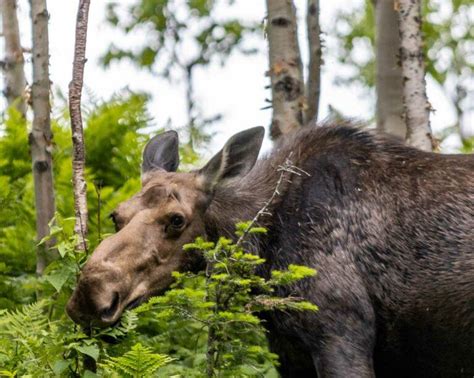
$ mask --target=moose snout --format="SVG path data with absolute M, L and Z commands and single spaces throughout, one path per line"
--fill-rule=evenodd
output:
M 93 275 L 83 274 L 79 280 L 78 284 L 66 307 L 66 311 L 72 320 L 77 323 L 83 325 L 107 326 L 116 323 L 122 313 L 124 300 L 128 297 L 128 291 L 126 286 L 120 279 L 119 275 L 115 272 L 103 272 Z

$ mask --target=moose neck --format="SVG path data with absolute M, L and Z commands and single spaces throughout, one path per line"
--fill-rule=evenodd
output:
M 255 225 L 270 228 L 273 222 L 273 209 L 278 205 L 287 189 L 288 183 L 289 182 L 286 178 L 282 180 L 282 172 L 278 169 L 284 162 L 271 157 L 258 161 L 254 168 L 245 176 L 241 179 L 235 180 L 217 189 L 213 199 L 205 217 L 206 229 L 209 238 L 216 240 L 219 236 L 225 236 L 235 239 L 235 229 L 238 222 L 251 221 L 255 219 L 260 210 L 265 209 L 264 213 L 257 217 Z

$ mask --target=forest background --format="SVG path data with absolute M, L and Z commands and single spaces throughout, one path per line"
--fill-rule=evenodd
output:
M 148 0 L 129 0 L 117 2 L 91 2 L 82 112 L 84 116 L 89 215 L 89 250 L 114 229 L 107 216 L 117 204 L 136 192 L 140 185 L 140 162 L 142 149 L 149 136 L 163 129 L 178 129 L 184 142 L 181 152 L 184 167 L 196 166 L 235 132 L 257 125 L 270 126 L 273 117 L 269 73 L 268 43 L 272 38 L 265 23 L 267 11 L 264 1 Z M 48 3 L 49 20 L 50 90 L 52 144 L 47 146 L 53 163 L 55 219 L 50 223 L 49 238 L 37 237 L 35 191 L 29 133 L 33 118 L 31 108 L 23 119 L 18 100 L 2 99 L 0 130 L 0 328 L 0 375 L 11 376 L 28 374 L 35 376 L 112 374 L 146 376 L 124 368 L 130 362 L 136 370 L 149 363 L 152 374 L 195 376 L 205 375 L 206 335 L 199 323 L 170 312 L 157 313 L 153 306 L 129 313 L 121 327 L 99 335 L 81 333 L 64 314 L 64 305 L 74 285 L 78 269 L 87 257 L 87 251 L 78 254 L 73 229 L 74 204 L 71 183 L 72 146 L 67 98 L 68 84 L 71 79 L 77 2 L 53 0 Z M 474 129 L 474 5 L 468 0 L 431 0 L 423 2 L 423 49 L 434 149 L 443 152 L 472 152 Z M 376 99 L 378 46 L 377 39 L 379 16 L 372 2 L 338 0 L 320 3 L 322 55 L 319 109 L 318 119 L 352 117 L 365 121 L 373 127 L 381 122 Z M 239 375 L 275 376 L 275 357 L 268 352 L 262 333 L 251 334 L 246 350 L 231 361 L 225 369 Z M 36 82 L 31 75 L 32 45 L 30 6 L 26 1 L 18 1 L 18 21 L 27 84 Z M 310 77 L 312 52 L 306 27 L 308 2 L 296 0 L 296 18 L 304 78 Z M 184 280 L 189 296 L 186 305 L 206 317 L 205 309 L 195 307 L 203 295 L 198 282 Z M 57 250 L 56 258 L 46 269 L 38 264 L 38 250 Z M 34 104 L 34 88 L 26 87 L 21 99 Z M 5 45 L 0 55 L 5 78 L 9 67 Z M 389 3 L 393 10 L 394 2 L 378 0 L 378 5 Z M 266 151 L 271 147 L 271 138 L 266 138 Z

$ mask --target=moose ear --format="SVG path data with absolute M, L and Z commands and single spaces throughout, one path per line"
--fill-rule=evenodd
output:
M 205 179 L 207 189 L 211 191 L 215 188 L 215 186 L 238 176 L 243 176 L 251 170 L 257 159 L 262 143 L 265 131 L 263 127 L 255 127 L 236 134 L 229 139 L 225 145 L 199 172 Z
M 162 169 L 169 172 L 174 172 L 177 170 L 179 163 L 179 139 L 176 131 L 168 131 L 154 136 L 146 145 L 143 153 L 142 174 L 158 169 Z

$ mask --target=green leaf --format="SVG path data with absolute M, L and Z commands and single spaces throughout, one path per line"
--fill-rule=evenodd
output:
M 95 360 L 96 361 L 97 361 L 100 353 L 99 347 L 96 345 L 86 345 L 82 344 L 84 345 L 75 346 L 75 349 L 81 353 L 89 356 Z
M 56 271 L 46 276 L 45 278 L 56 290 L 59 293 L 66 282 L 70 276 L 70 274 L 69 270 L 63 269 Z
M 56 247 L 61 257 L 64 258 L 67 253 L 73 249 L 69 242 L 60 242 Z
M 53 371 L 57 376 L 61 375 L 61 373 L 65 371 L 70 364 L 70 361 L 62 360 L 57 360 L 53 365 Z

